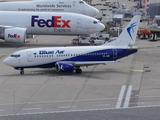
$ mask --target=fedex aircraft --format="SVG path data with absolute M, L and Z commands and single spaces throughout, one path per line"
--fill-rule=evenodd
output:
M 6 58 L 3 62 L 8 65 L 13 67 L 17 70 L 20 70 L 20 74 L 24 74 L 24 69 L 27 68 L 51 68 L 55 67 L 56 72 L 71 72 L 76 71 L 76 73 L 81 73 L 82 71 L 79 67 L 85 66 L 101 64 L 108 63 L 112 63 L 116 61 L 116 60 L 127 56 L 137 52 L 138 48 L 133 47 L 134 44 L 136 39 L 137 31 L 139 26 L 140 16 L 138 15 L 134 16 L 127 26 L 116 40 L 112 42 L 100 46 L 70 47 L 47 47 L 39 48 L 27 49 L 19 51 L 14 53 L 10 56 Z
M 0 39 L 6 40 L 4 41 L 7 42 L 15 42 L 24 43 L 27 35 L 87 35 L 93 33 L 98 32 L 104 29 L 106 27 L 96 19 L 89 16 L 84 15 L 80 14 L 63 12 L 56 13 L 56 12 L 50 13 L 52 12 L 26 12 L 6 11 L 0 11 L 0 17 L 1 15 L 0 22 Z
M 20 11 L 25 12 L 23 11 L 38 12 L 69 12 L 78 13 L 90 16 L 94 16 L 98 14 L 100 12 L 97 9 L 85 3 L 84 1 L 80 0 L 36 0 L 34 1 L 24 1 L 8 2 L 0 2 L 0 11 Z

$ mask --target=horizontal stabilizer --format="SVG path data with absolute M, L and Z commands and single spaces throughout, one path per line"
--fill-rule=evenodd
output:
M 160 46 L 151 46 L 149 47 L 132 47 L 125 49 L 128 50 L 133 50 L 146 49 L 155 48 L 160 47 Z

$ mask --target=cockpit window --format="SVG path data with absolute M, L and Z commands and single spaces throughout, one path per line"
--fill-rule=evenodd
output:
M 15 57 L 16 58 L 20 57 L 20 55 L 11 55 L 11 57 Z
M 79 3 L 82 4 L 80 3 L 84 3 L 84 1 L 80 1 Z
M 94 25 L 95 24 L 101 23 L 100 22 L 98 19 L 97 21 L 93 21 Z
M 95 24 L 99 23 L 97 21 L 93 21 L 94 25 Z

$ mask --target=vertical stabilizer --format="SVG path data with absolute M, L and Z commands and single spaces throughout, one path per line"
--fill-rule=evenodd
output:
M 135 15 L 137 16 L 134 16 L 122 32 L 116 40 L 108 43 L 104 44 L 104 46 L 133 46 L 135 43 L 138 29 L 141 16 L 139 15 Z

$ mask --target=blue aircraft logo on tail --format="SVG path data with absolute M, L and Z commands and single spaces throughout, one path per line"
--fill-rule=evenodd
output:
M 136 26 L 136 22 L 135 22 L 131 24 L 130 25 L 127 29 L 128 33 L 130 36 L 133 41 L 133 39 L 131 34 L 131 30 L 135 31 L 134 30 L 133 28 Z

